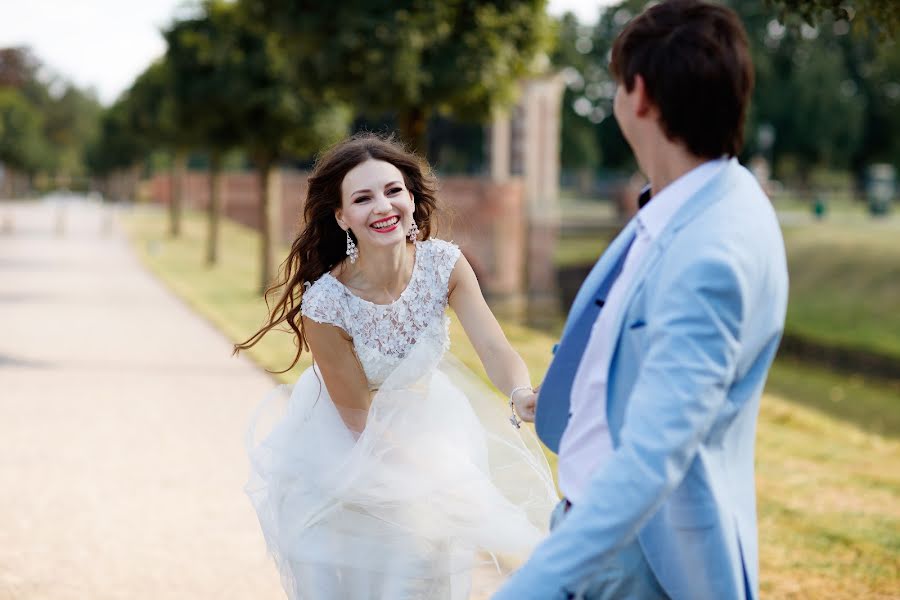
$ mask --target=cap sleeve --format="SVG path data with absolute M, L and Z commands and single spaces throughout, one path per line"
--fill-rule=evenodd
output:
M 434 268 L 438 278 L 438 282 L 445 294 L 448 289 L 450 276 L 461 254 L 460 249 L 455 243 L 443 240 L 432 239 L 432 259 Z
M 342 303 L 335 285 L 331 277 L 326 275 L 317 280 L 304 294 L 302 299 L 301 310 L 302 315 L 319 323 L 334 325 L 343 329 L 347 330 L 343 316 Z

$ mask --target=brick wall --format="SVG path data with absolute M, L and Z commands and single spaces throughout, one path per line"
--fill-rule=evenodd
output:
M 500 183 L 473 177 L 447 177 L 440 180 L 439 198 L 443 207 L 437 222 L 437 237 L 457 242 L 475 270 L 486 296 L 497 301 L 518 300 L 524 292 L 524 252 L 526 230 L 522 182 L 516 177 Z M 258 204 L 260 195 L 259 176 L 251 172 L 230 172 L 223 175 L 224 211 L 227 217 L 254 228 L 259 226 Z M 293 239 L 299 229 L 303 204 L 307 188 L 307 173 L 283 169 L 281 176 L 281 205 L 282 241 L 287 242 Z M 191 171 L 185 175 L 184 200 L 187 207 L 198 210 L 206 209 L 209 197 L 209 178 L 207 172 Z M 172 194 L 172 176 L 168 173 L 159 173 L 143 184 L 143 188 L 150 201 L 168 205 Z

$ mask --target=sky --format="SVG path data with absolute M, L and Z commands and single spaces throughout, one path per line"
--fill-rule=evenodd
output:
M 170 24 L 177 14 L 189 9 L 190 1 L 180 0 L 0 0 L 0 47 L 30 46 L 38 58 L 51 71 L 83 88 L 94 88 L 101 102 L 108 105 L 154 60 L 165 52 L 165 44 L 159 30 Z M 555 16 L 568 11 L 575 13 L 583 23 L 596 22 L 601 6 L 610 4 L 614 0 L 548 0 L 548 11 Z

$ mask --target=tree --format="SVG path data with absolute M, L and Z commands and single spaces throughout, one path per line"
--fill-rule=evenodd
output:
M 592 27 L 580 24 L 574 14 L 568 13 L 560 21 L 556 47 L 552 55 L 552 63 L 562 70 L 566 83 L 563 101 L 561 120 L 561 153 L 560 160 L 562 168 L 580 170 L 586 178 L 591 176 L 593 169 L 600 163 L 600 151 L 596 134 L 596 125 L 605 118 L 608 107 L 594 103 L 602 99 L 608 103 L 609 98 L 603 98 L 608 92 L 602 81 L 585 81 L 588 77 L 597 75 L 589 53 L 593 50 Z
M 272 281 L 276 217 L 279 207 L 280 185 L 278 163 L 289 156 L 308 156 L 324 145 L 335 141 L 346 134 L 352 112 L 345 104 L 334 101 L 325 102 L 319 89 L 314 87 L 295 69 L 292 61 L 272 39 L 272 33 L 232 5 L 210 1 L 199 21 L 176 23 L 166 35 L 174 65 L 184 59 L 178 54 L 183 50 L 196 56 L 196 85 L 188 86 L 183 77 L 190 77 L 190 70 L 182 72 L 179 67 L 172 71 L 177 91 L 175 95 L 177 121 L 183 123 L 184 118 L 205 111 L 216 115 L 197 120 L 185 133 L 202 143 L 223 146 L 236 138 L 260 171 L 261 270 L 260 288 L 263 292 Z M 191 31 L 184 40 L 175 39 L 185 31 Z
M 0 87 L 11 87 L 17 89 L 21 89 L 37 79 L 37 73 L 40 67 L 40 63 L 28 47 L 9 47 L 0 49 Z
M 9 167 L 33 176 L 46 162 L 47 148 L 42 132 L 42 117 L 29 103 L 18 90 L 11 88 L 0 88 L 0 139 L 0 161 Z
M 135 81 L 127 92 L 127 107 L 128 119 L 132 133 L 148 148 L 162 148 L 172 153 L 173 159 L 171 164 L 172 180 L 172 189 L 170 205 L 170 221 L 169 232 L 172 237 L 179 237 L 181 232 L 181 219 L 184 183 L 188 150 L 196 141 L 192 139 L 190 129 L 182 129 L 176 121 L 172 77 L 167 56 L 165 56 L 149 66 Z
M 104 112 L 101 117 L 98 136 L 86 151 L 86 164 L 94 175 L 106 176 L 118 170 L 130 168 L 145 156 L 147 148 L 140 136 L 136 135 L 131 122 L 131 110 L 127 103 L 127 96 L 122 96 L 108 108 Z
M 748 154 L 761 151 L 756 135 L 761 125 L 766 124 L 774 128 L 775 138 L 768 154 L 777 170 L 787 164 L 796 165 L 800 179 L 805 181 L 814 165 L 827 165 L 847 168 L 860 145 L 865 107 L 843 57 L 839 37 L 833 33 L 832 22 L 815 28 L 792 16 L 787 24 L 780 23 L 769 9 L 749 0 L 733 2 L 748 31 L 756 74 L 756 80 L 746 132 Z
M 238 79 L 242 73 L 235 72 L 235 67 L 243 58 L 238 43 L 240 25 L 234 5 L 209 1 L 204 7 L 204 13 L 195 18 L 176 22 L 165 34 L 168 45 L 167 54 L 172 85 L 174 116 L 180 130 L 208 149 L 210 181 L 208 212 L 208 230 L 206 250 L 206 264 L 211 267 L 218 262 L 219 225 L 223 208 L 221 169 L 223 154 L 240 142 L 240 132 L 235 125 L 244 98 L 234 94 L 239 90 Z
M 731 0 L 727 3 L 738 13 L 747 30 L 756 73 L 756 83 L 746 126 L 747 138 L 745 157 L 763 150 L 776 166 L 796 165 L 802 178 L 816 165 L 859 168 L 868 161 L 896 156 L 897 110 L 900 106 L 900 47 L 896 42 L 881 40 L 827 14 L 819 15 L 815 27 L 795 13 L 780 13 L 770 5 L 752 0 Z M 589 116 L 596 111 L 605 116 L 594 128 L 605 166 L 624 167 L 633 161 L 614 118 L 610 118 L 614 84 L 605 68 L 613 41 L 627 22 L 644 8 L 644 0 L 627 0 L 606 10 L 593 28 L 563 20 L 559 42 L 567 47 L 554 53 L 555 62 L 566 69 L 573 104 L 563 108 L 574 113 L 574 102 L 579 102 L 582 113 Z M 572 114 L 563 113 L 563 141 L 575 138 Z M 762 127 L 776 132 L 772 146 L 763 148 L 757 135 Z M 579 44 L 584 53 L 576 53 Z
M 567 84 L 563 107 L 562 124 L 563 163 L 573 166 L 582 160 L 584 164 L 602 165 L 608 168 L 630 169 L 634 167 L 634 159 L 630 148 L 622 135 L 612 111 L 616 85 L 607 67 L 610 52 L 615 38 L 629 20 L 642 11 L 646 3 L 642 0 L 626 0 L 603 11 L 597 24 L 581 24 L 571 15 L 564 17 L 560 24 L 559 44 L 554 55 L 554 64 L 563 69 Z
M 889 38 L 900 32 L 900 4 L 895 0 L 855 0 L 851 2 L 847 0 L 766 0 L 767 4 L 774 7 L 779 13 L 780 20 L 784 23 L 790 15 L 799 16 L 813 27 L 827 18 L 838 21 L 859 23 L 862 28 L 876 33 L 884 38 Z
M 495 106 L 512 103 L 519 79 L 531 73 L 551 41 L 550 21 L 545 12 L 545 0 L 449 0 L 441 2 L 366 0 L 331 2 L 284 0 L 243 0 L 249 14 L 278 31 L 297 72 L 323 93 L 330 90 L 368 116 L 395 112 L 402 136 L 415 148 L 425 150 L 428 118 L 436 113 L 472 120 L 489 119 Z
M 261 273 L 260 288 L 262 292 L 271 284 L 274 268 L 273 262 L 276 225 L 280 207 L 280 176 L 277 167 L 278 162 L 289 156 L 311 156 L 321 147 L 335 142 L 346 135 L 353 112 L 347 104 L 337 101 L 324 102 L 320 92 L 292 68 L 292 59 L 273 43 L 267 31 L 243 19 L 240 42 L 245 58 L 236 65 L 243 70 L 239 94 L 247 100 L 241 106 L 241 115 L 237 122 L 240 127 L 244 147 L 260 171 Z
M 39 169 L 52 175 L 60 176 L 66 180 L 84 175 L 86 150 L 97 133 L 102 108 L 93 93 L 84 91 L 42 67 L 41 63 L 27 47 L 16 47 L 0 49 L 0 88 L 15 89 L 29 106 L 40 115 L 41 136 L 44 140 Z
M 842 54 L 860 103 L 865 107 L 863 118 L 861 141 L 851 160 L 854 169 L 861 174 L 869 163 L 879 161 L 900 164 L 900 90 L 900 45 L 896 41 L 886 42 L 868 37 L 845 35 L 840 38 Z
M 48 142 L 55 150 L 50 171 L 66 179 L 85 176 L 86 172 L 85 157 L 86 151 L 98 134 L 102 107 L 94 94 L 88 93 L 69 83 L 59 82 L 62 89 L 61 93 L 51 97 L 42 110 L 44 117 L 43 133 Z

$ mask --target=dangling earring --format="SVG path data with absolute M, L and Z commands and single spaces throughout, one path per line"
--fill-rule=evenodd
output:
M 349 229 L 346 230 L 347 240 L 346 253 L 352 265 L 355 263 L 359 255 L 359 251 L 356 245 L 351 238 Z
M 408 233 L 408 238 L 410 242 L 415 242 L 417 238 L 419 231 L 417 224 L 413 221 Z

